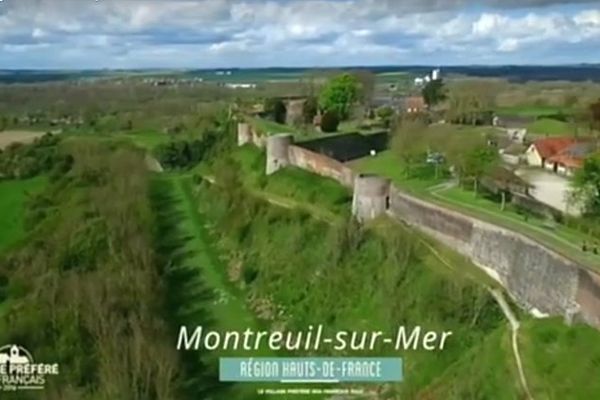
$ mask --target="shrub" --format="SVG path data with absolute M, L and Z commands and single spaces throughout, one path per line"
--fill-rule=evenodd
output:
M 285 124 L 287 111 L 285 104 L 281 99 L 274 98 L 270 98 L 265 101 L 264 107 L 265 112 L 270 118 L 276 122 L 281 124 Z
M 339 118 L 335 112 L 331 111 L 327 111 L 322 115 L 321 122 L 321 131 L 327 133 L 336 132 L 339 124 Z
M 303 108 L 303 118 L 305 123 L 308 124 L 312 124 L 314 118 L 317 114 L 318 110 L 318 102 L 316 98 L 314 97 L 309 97 L 306 101 Z

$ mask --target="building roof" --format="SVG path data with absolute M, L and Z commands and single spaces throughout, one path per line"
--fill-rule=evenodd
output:
M 498 115 L 498 125 L 507 128 L 517 129 L 520 128 L 527 128 L 528 125 L 535 121 L 534 117 L 523 116 L 507 115 Z
M 547 159 L 565 150 L 569 147 L 577 142 L 577 138 L 565 137 L 558 137 L 554 138 L 547 138 L 541 139 L 534 141 L 532 145 L 534 146 L 539 154 L 542 158 Z
M 593 142 L 586 141 L 582 142 L 577 142 L 569 146 L 562 151 L 548 159 L 548 161 L 562 165 L 569 168 L 581 168 L 586 157 L 590 154 L 595 151 L 596 147 Z
M 404 100 L 404 104 L 405 108 L 418 109 L 424 109 L 426 108 L 426 104 L 424 99 L 423 96 L 409 96 L 411 97 L 406 97 Z

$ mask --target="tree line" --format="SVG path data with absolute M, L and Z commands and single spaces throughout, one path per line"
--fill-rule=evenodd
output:
M 71 167 L 45 191 L 31 201 L 30 212 L 36 216 L 31 226 L 29 243 L 0 262 L 0 279 L 5 309 L 1 314 L 0 343 L 19 343 L 34 353 L 38 362 L 58 362 L 61 366 L 61 374 L 48 380 L 45 395 L 48 399 L 149 399 L 204 398 L 213 390 L 215 379 L 210 377 L 209 369 L 195 371 L 197 376 L 187 376 L 184 362 L 176 350 L 169 301 L 172 297 L 166 279 L 171 264 L 162 263 L 155 245 L 155 215 L 149 195 L 150 177 L 145 165 L 143 154 L 135 149 L 87 140 L 71 140 L 61 145 L 60 151 L 74 158 Z M 196 367 L 203 365 L 196 358 Z

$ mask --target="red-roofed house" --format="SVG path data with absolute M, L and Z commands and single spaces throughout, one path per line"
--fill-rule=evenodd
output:
M 586 156 L 593 151 L 593 143 L 588 141 L 575 138 L 561 137 L 556 138 L 550 138 L 540 139 L 531 144 L 526 153 L 527 161 L 529 165 L 538 166 L 562 174 L 571 175 L 577 169 L 581 167 Z
M 404 111 L 408 113 L 421 113 L 427 110 L 427 106 L 423 96 L 411 96 L 404 99 Z

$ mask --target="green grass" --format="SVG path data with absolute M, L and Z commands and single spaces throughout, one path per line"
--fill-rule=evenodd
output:
M 319 215 L 324 219 L 330 221 L 337 219 L 335 214 L 346 214 L 350 208 L 351 192 L 332 179 L 321 177 L 298 168 L 291 167 L 283 169 L 268 177 L 264 176 L 265 157 L 264 153 L 255 147 L 249 145 L 233 149 L 232 156 L 241 166 L 241 177 L 248 188 L 255 194 L 282 204 L 287 204 L 291 208 L 301 208 L 315 215 Z
M 567 113 L 568 111 L 561 107 L 552 106 L 532 105 L 521 105 L 519 106 L 501 107 L 496 110 L 497 114 L 525 117 L 541 117 L 561 113 Z
M 537 399 L 600 399 L 600 382 L 598 375 L 600 368 L 600 340 L 598 331 L 588 326 L 578 325 L 571 327 L 565 326 L 561 319 L 549 319 L 545 320 L 528 320 L 523 323 L 520 332 L 520 345 L 524 367 L 532 394 Z
M 415 166 L 408 175 L 402 159 L 395 154 L 391 150 L 387 150 L 380 153 L 375 156 L 370 156 L 351 162 L 350 165 L 356 172 L 375 174 L 390 178 L 396 184 L 413 192 L 419 192 L 424 191 L 429 187 L 445 182 L 442 178 L 436 179 L 430 166 Z
M 167 134 L 155 131 L 138 131 L 140 132 L 125 133 L 115 134 L 114 136 L 117 138 L 127 139 L 137 146 L 147 150 L 153 150 L 157 146 L 161 144 L 169 142 L 172 138 Z
M 229 283 L 226 274 L 226 265 L 216 254 L 202 216 L 199 212 L 192 191 L 191 178 L 185 177 L 183 178 L 175 178 L 175 194 L 180 203 L 182 215 L 180 223 L 181 230 L 191 235 L 187 250 L 193 251 L 194 256 L 188 261 L 202 269 L 202 274 L 205 278 L 207 285 L 213 289 L 217 295 L 227 300 L 214 303 L 212 308 L 213 314 L 216 318 L 219 329 L 234 329 L 244 326 L 257 329 L 257 324 L 251 313 Z
M 465 353 L 460 359 L 436 379 L 434 383 L 421 393 L 419 398 L 430 399 L 487 399 L 510 400 L 524 397 L 518 381 L 518 377 L 511 348 L 509 330 L 504 327 L 499 327 L 478 344 Z
M 280 133 L 286 133 L 299 134 L 298 130 L 294 127 L 283 124 L 278 123 L 274 121 L 256 117 L 249 117 L 248 121 L 260 134 L 267 135 L 272 135 Z
M 535 134 L 542 135 L 547 135 L 551 136 L 558 135 L 566 135 L 573 134 L 574 129 L 572 125 L 566 122 L 548 118 L 540 118 L 527 126 L 528 132 Z
M 39 192 L 47 183 L 46 177 L 37 177 L 33 179 L 0 181 L 0 211 L 2 214 L 2 221 L 0 224 L 0 253 L 20 241 L 25 236 L 24 223 L 25 203 L 29 195 Z

